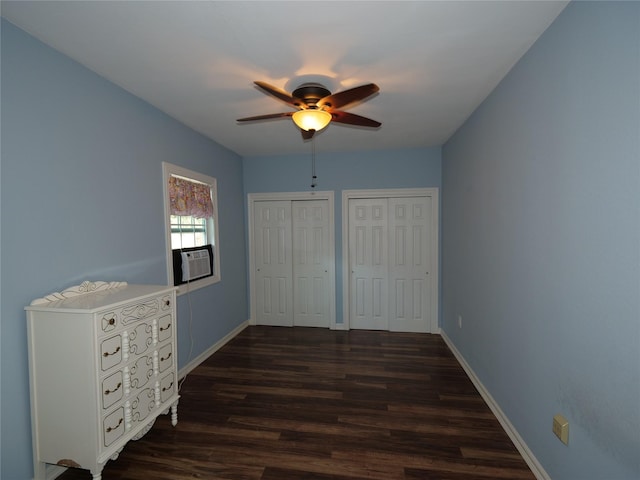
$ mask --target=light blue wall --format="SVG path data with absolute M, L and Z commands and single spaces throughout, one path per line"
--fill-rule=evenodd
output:
M 87 280 L 123 280 L 133 283 L 166 284 L 165 247 L 161 161 L 168 161 L 218 178 L 222 283 L 192 293 L 193 356 L 199 354 L 248 318 L 246 303 L 246 270 L 244 245 L 237 240 L 245 237 L 242 180 L 242 163 L 240 157 L 181 124 L 2 20 L 1 132 L 2 136 L 1 217 L 1 283 L 2 463 L 1 478 L 8 480 L 24 480 L 32 477 L 25 306 L 34 298 Z M 184 295 L 178 302 L 179 367 L 188 362 L 190 312 Z
M 640 98 L 639 3 L 578 2 L 570 5 L 442 151 L 443 327 L 554 480 L 623 479 L 639 478 L 640 384 Z M 189 129 L 2 21 L 1 307 L 2 479 L 15 480 L 31 478 L 31 456 L 24 305 L 36 297 L 88 278 L 150 283 L 166 282 L 160 162 L 168 161 L 218 177 L 223 283 L 193 293 L 195 356 L 247 318 L 246 281 L 244 210 L 247 193 L 310 190 L 310 155 L 242 159 Z M 342 189 L 440 187 L 441 150 L 434 149 L 328 154 L 317 151 L 318 190 L 335 190 L 337 273 L 341 264 L 341 193 Z M 183 296 L 179 302 L 180 365 L 186 364 L 189 347 L 187 302 Z M 571 422 L 570 445 L 565 447 L 550 434 L 551 417 L 561 411 Z M 338 316 L 342 312 L 341 283 L 337 278 Z M 457 328 L 457 314 L 463 315 L 463 329 Z
M 640 2 L 572 2 L 460 130 L 443 146 L 443 331 L 450 337 L 553 480 L 632 480 L 640 477 Z M 551 433 L 552 415 L 561 412 L 570 422 L 569 446 L 561 444 Z M 457 315 L 463 315 L 463 328 L 457 328 Z
M 341 198 L 343 190 L 441 187 L 441 147 L 367 152 L 335 153 L 322 153 L 320 143 L 326 139 L 319 139 L 316 154 L 317 191 L 334 191 L 335 209 L 336 293 L 336 323 L 343 323 L 342 312 L 343 305 L 342 290 L 342 207 Z M 307 155 L 294 155 L 274 157 L 243 157 L 244 184 L 245 194 L 271 192 L 302 192 L 311 190 L 311 153 Z M 338 126 L 330 128 L 342 128 Z

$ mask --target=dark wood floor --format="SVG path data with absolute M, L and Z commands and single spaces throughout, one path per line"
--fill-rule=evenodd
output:
M 355 480 L 436 479 L 441 480 L 536 479 L 441 338 L 437 335 L 358 331 L 347 332 L 304 328 L 249 327 L 191 373 L 182 384 L 178 426 L 172 428 L 168 416 L 162 415 L 144 438 L 128 444 L 117 461 L 108 461 L 102 479 L 153 480 L 212 479 L 243 480 Z M 71 469 L 58 478 L 65 480 L 91 479 L 87 471 Z

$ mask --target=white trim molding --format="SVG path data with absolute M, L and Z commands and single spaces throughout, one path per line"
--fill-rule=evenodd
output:
M 498 404 L 482 383 L 478 377 L 459 351 L 443 330 L 440 335 L 467 374 L 474 385 L 491 410 L 497 418 L 499 422 L 531 470 L 537 480 L 551 480 L 551 478 L 529 448 Z

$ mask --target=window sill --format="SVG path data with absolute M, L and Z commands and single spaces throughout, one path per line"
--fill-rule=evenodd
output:
M 177 285 L 177 295 L 180 296 L 185 294 L 217 283 L 221 280 L 219 276 L 213 276 L 211 277 L 207 277 L 203 279 L 197 280 L 185 284 Z

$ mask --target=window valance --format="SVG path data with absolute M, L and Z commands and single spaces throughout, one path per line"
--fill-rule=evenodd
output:
M 194 182 L 175 176 L 170 176 L 169 181 L 170 215 L 189 215 L 198 218 L 208 218 L 213 216 L 213 205 L 211 197 L 211 187 L 206 184 Z

